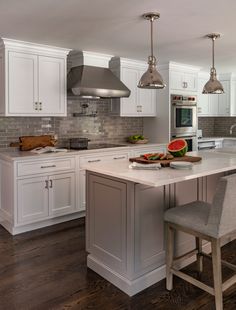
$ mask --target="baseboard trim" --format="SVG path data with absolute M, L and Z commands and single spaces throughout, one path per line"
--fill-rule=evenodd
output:
M 166 277 L 166 267 L 167 266 L 163 265 L 139 277 L 134 280 L 130 280 L 123 275 L 120 274 L 110 268 L 104 264 L 98 259 L 89 254 L 87 257 L 87 267 L 91 269 L 97 273 L 105 279 L 110 282 L 128 295 L 132 296 L 140 292 L 154 284 L 160 281 Z M 192 263 L 196 260 L 196 255 L 184 261 L 180 266 L 181 269 Z M 203 246 L 203 250 L 207 253 L 211 252 L 210 243 L 207 243 Z

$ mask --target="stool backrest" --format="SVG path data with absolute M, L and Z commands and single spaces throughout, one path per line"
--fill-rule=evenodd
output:
M 208 220 L 208 224 L 207 224 L 213 233 L 215 235 L 220 237 L 235 230 L 236 230 L 236 173 L 231 175 L 227 176 L 220 179 L 217 186 L 212 205 Z

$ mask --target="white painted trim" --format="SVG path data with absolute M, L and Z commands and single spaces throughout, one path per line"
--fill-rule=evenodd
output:
M 162 266 L 132 281 L 119 274 L 108 267 L 95 258 L 90 254 L 87 258 L 87 266 L 94 271 L 113 284 L 128 295 L 132 296 L 143 290 L 148 287 L 165 278 L 165 265 Z
M 13 224 L 5 220 L 2 221 L 1 217 L 0 219 L 0 224 L 8 231 L 13 235 L 14 235 L 34 230 L 45 227 L 50 226 L 68 221 L 83 217 L 85 216 L 85 212 L 84 211 L 82 212 L 78 212 L 71 214 L 66 215 L 41 221 L 36 223 L 29 224 L 16 227 L 13 226 Z
M 118 273 L 112 270 L 112 269 L 105 265 L 96 258 L 89 254 L 87 258 L 87 267 L 91 269 L 110 282 L 128 295 L 132 296 L 140 292 L 154 284 L 160 281 L 166 277 L 166 268 L 165 264 L 149 272 L 142 276 L 141 276 L 134 280 L 130 280 Z M 181 263 L 180 267 L 183 268 L 192 263 L 196 260 L 196 256 L 194 256 Z M 210 243 L 208 243 L 203 246 L 204 252 L 209 253 L 210 251 Z
M 1 38 L 0 45 L 1 48 L 5 47 L 7 49 L 22 50 L 33 51 L 37 53 L 38 55 L 40 52 L 45 53 L 50 53 L 61 54 L 61 56 L 65 56 L 72 50 L 70 49 L 46 45 L 35 43 L 17 40 L 15 40 L 7 38 Z

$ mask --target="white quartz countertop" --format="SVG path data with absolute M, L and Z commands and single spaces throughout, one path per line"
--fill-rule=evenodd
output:
M 193 155 L 197 155 L 203 157 L 201 162 L 194 163 L 192 169 L 188 170 L 178 170 L 171 168 L 162 168 L 159 170 L 136 170 L 129 168 L 130 162 L 127 160 L 123 160 L 115 163 L 111 162 L 104 163 L 104 162 L 87 165 L 82 166 L 87 170 L 103 174 L 108 176 L 115 177 L 128 181 L 156 187 L 170 184 L 193 179 L 205 176 L 236 169 L 236 154 L 227 154 L 219 153 L 215 151 L 205 151 L 201 152 L 193 152 L 188 154 Z
M 39 154 L 36 154 L 29 151 L 22 151 L 18 150 L 8 151 L 10 150 L 4 151 L 0 151 L 0 159 L 9 161 L 29 159 L 52 158 L 56 157 L 69 156 L 78 155 L 85 156 L 91 154 L 102 154 L 108 152 L 130 151 L 136 148 L 141 149 L 139 148 L 160 147 L 166 147 L 167 143 L 166 144 L 162 143 L 163 144 L 153 143 L 149 143 L 145 144 L 123 144 L 124 146 L 115 147 L 109 148 L 103 148 L 80 150 L 74 150 L 70 149 L 64 152 L 55 152 Z

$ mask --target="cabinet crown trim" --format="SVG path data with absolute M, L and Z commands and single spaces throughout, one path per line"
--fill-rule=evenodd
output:
M 7 38 L 1 38 L 0 41 L 0 48 L 3 49 L 3 48 L 10 49 L 18 50 L 23 51 L 23 50 L 32 51 L 39 53 L 41 52 L 44 53 L 51 53 L 63 56 L 65 57 L 71 50 L 69 49 L 58 47 L 46 45 L 35 43 L 17 40 L 15 40 Z
M 201 67 L 191 65 L 170 61 L 170 62 L 162 64 L 161 64 L 157 67 L 161 70 L 167 69 L 172 70 L 185 71 L 189 71 L 194 72 L 192 71 L 199 72 L 201 68 Z

